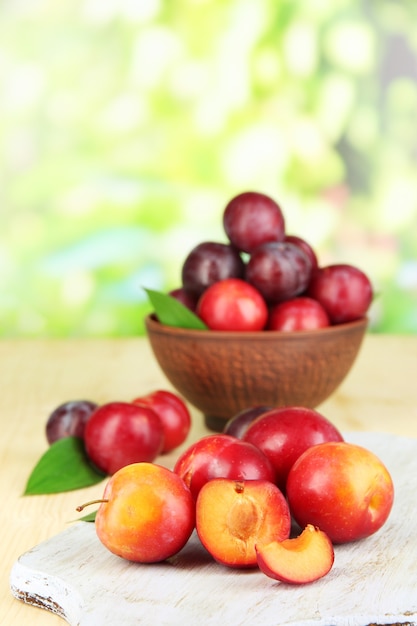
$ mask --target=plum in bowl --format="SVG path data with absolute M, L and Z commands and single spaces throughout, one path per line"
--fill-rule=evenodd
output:
M 162 371 L 173 386 L 191 404 L 203 413 L 206 426 L 215 431 L 221 431 L 228 420 L 237 413 L 251 406 L 261 405 L 276 406 L 300 406 L 315 408 L 330 396 L 342 382 L 353 365 L 362 343 L 368 324 L 368 317 L 363 317 L 356 320 L 310 331 L 294 332 L 265 331 L 243 332 L 233 331 L 193 330 L 161 324 L 152 313 L 145 320 L 146 331 L 155 357 Z

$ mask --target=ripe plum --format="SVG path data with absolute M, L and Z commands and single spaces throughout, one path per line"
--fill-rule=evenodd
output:
M 343 436 L 335 425 L 320 413 L 307 407 L 289 406 L 285 407 L 278 407 L 262 415 L 249 426 L 242 440 L 248 442 L 263 452 L 271 462 L 275 469 L 276 475 L 276 483 L 284 493 L 287 477 L 291 467 L 301 454 L 310 447 L 326 441 L 343 441 Z
M 233 416 L 227 421 L 223 429 L 223 433 L 233 436 L 239 439 L 242 439 L 250 424 L 258 417 L 262 414 L 272 409 L 274 407 L 262 405 L 255 406 L 244 409 Z
M 318 261 L 317 256 L 314 250 L 310 244 L 304 239 L 298 236 L 294 235 L 285 235 L 284 242 L 292 243 L 300 247 L 307 255 L 310 259 L 312 264 L 312 270 L 314 271 L 318 266 Z
M 240 255 L 238 250 L 229 244 L 214 242 L 202 242 L 193 248 L 186 257 L 182 267 L 182 285 L 185 291 L 193 296 L 198 298 L 209 286 L 216 282 L 229 278 L 243 278 L 245 265 Z
M 373 289 L 370 281 L 366 274 L 357 267 L 347 264 L 334 264 L 319 269 L 314 273 L 307 291 L 308 295 L 321 303 L 333 324 L 348 322 L 363 317 L 366 313 L 373 299 Z
M 169 452 L 184 442 L 188 435 L 191 427 L 191 416 L 186 404 L 177 394 L 167 390 L 158 389 L 147 394 L 136 398 L 132 402 L 133 404 L 146 406 L 152 409 L 158 416 L 162 424 L 164 433 L 164 442 L 161 453 L 165 453 Z
M 267 330 L 288 331 L 312 330 L 329 326 L 330 320 L 324 308 L 318 301 L 308 297 L 302 296 L 273 305 L 270 309 Z
M 84 437 L 86 453 L 92 462 L 98 469 L 106 474 L 113 474 L 121 468 L 131 463 L 152 462 L 162 451 L 164 440 L 164 432 L 162 423 L 155 411 L 146 406 L 123 402 L 110 402 L 100 406 L 94 413 L 87 423 Z
M 60 439 L 71 436 L 82 438 L 84 437 L 85 426 L 92 413 L 99 406 L 95 403 L 88 400 L 73 400 L 61 404 L 54 409 L 48 418 L 46 425 L 46 434 L 47 440 L 50 445 Z
M 265 301 L 257 289 L 242 279 L 229 278 L 218 282 L 210 286 L 201 296 L 197 305 L 197 314 L 211 330 L 231 331 L 254 331 L 263 330 L 266 324 L 268 316 L 268 309 Z
M 268 242 L 257 247 L 252 253 L 246 267 L 245 279 L 251 284 L 262 294 L 267 303 L 271 304 L 292 298 L 304 292 L 309 284 L 312 272 L 312 265 L 310 259 L 299 246 L 286 242 Z
M 183 287 L 179 287 L 168 292 L 168 296 L 169 295 L 177 300 L 189 309 L 194 312 L 196 307 L 197 299 L 190 293 L 186 291 Z
M 222 433 L 205 436 L 194 442 L 180 455 L 175 464 L 174 471 L 183 479 L 195 498 L 204 484 L 213 479 L 222 477 L 238 481 L 243 480 L 266 480 L 275 483 L 275 472 L 272 463 L 260 449 L 253 444 Z
M 249 253 L 260 244 L 270 241 L 282 241 L 285 233 L 285 226 L 283 214 L 279 205 L 271 198 L 264 194 L 256 192 L 245 192 L 236 196 L 227 204 L 223 216 L 223 224 L 226 234 L 233 245 L 240 250 Z

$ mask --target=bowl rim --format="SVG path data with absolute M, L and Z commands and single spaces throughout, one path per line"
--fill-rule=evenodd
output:
M 282 331 L 274 330 L 246 331 L 232 331 L 210 330 L 191 329 L 173 326 L 164 325 L 157 320 L 155 313 L 149 313 L 145 318 L 145 326 L 148 332 L 154 331 L 159 333 L 173 336 L 200 339 L 204 338 L 209 339 L 235 340 L 238 338 L 247 340 L 270 341 L 273 339 L 296 340 L 312 338 L 322 336 L 337 334 L 344 330 L 366 329 L 369 322 L 368 316 L 364 316 L 355 320 L 312 330 Z

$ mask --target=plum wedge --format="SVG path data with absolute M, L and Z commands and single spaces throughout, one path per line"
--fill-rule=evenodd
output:
M 297 537 L 255 546 L 258 565 L 262 572 L 273 579 L 283 582 L 295 584 L 311 583 L 326 575 L 332 568 L 334 560 L 334 549 L 331 541 L 325 533 L 309 523 Z

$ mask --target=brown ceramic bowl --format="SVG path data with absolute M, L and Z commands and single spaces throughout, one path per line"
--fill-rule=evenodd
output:
M 206 425 L 212 430 L 221 431 L 227 420 L 243 409 L 256 405 L 279 406 L 300 406 L 315 408 L 332 394 L 348 373 L 359 351 L 368 323 L 367 318 L 314 331 L 290 332 L 266 331 L 252 332 L 205 331 L 185 329 L 162 325 L 153 314 L 145 319 L 146 329 L 155 357 L 167 378 L 181 395 L 204 414 Z

